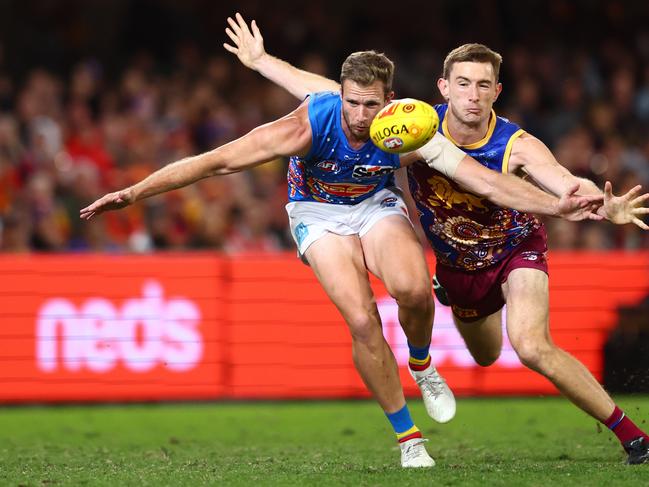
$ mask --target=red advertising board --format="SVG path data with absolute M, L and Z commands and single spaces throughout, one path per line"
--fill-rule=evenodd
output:
M 289 253 L 239 256 L 173 254 L 149 256 L 66 255 L 0 256 L 0 385 L 0 402 L 112 401 L 184 399 L 328 398 L 368 396 L 352 364 L 349 332 L 334 306 L 330 303 L 309 269 Z M 551 291 L 550 310 L 552 335 L 556 343 L 580 359 L 598 377 L 602 376 L 602 345 L 617 320 L 617 306 L 635 303 L 649 293 L 649 253 L 555 253 L 550 256 Z M 437 305 L 431 354 L 457 395 L 557 393 L 548 381 L 522 367 L 505 336 L 503 353 L 495 364 L 487 368 L 476 367 L 452 323 L 449 308 Z M 397 307 L 377 280 L 373 280 L 385 335 L 401 367 L 403 385 L 408 395 L 418 392 L 406 371 L 407 349 L 397 318 Z
M 0 287 L 0 358 L 2 365 L 0 376 L 0 402 L 98 400 L 143 400 L 163 398 L 196 398 L 217 397 L 223 394 L 222 332 L 224 288 L 222 259 L 214 257 L 169 257 L 66 256 L 1 256 L 0 261 L 2 280 Z

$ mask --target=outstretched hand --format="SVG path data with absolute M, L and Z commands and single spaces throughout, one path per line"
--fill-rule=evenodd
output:
M 607 180 L 604 190 L 604 205 L 598 210 L 598 214 L 615 224 L 620 224 L 633 223 L 642 229 L 649 230 L 649 226 L 639 218 L 639 215 L 649 214 L 649 208 L 640 206 L 649 199 L 649 192 L 637 197 L 640 192 L 641 186 L 637 185 L 622 196 L 615 196 L 612 191 L 612 184 Z
M 131 193 L 127 190 L 123 190 L 118 192 L 108 193 L 88 206 L 80 210 L 80 218 L 88 220 L 94 216 L 109 210 L 115 210 L 123 208 L 133 203 Z
M 251 30 L 240 13 L 235 14 L 236 21 L 230 17 L 226 19 L 230 26 L 224 30 L 228 36 L 232 41 L 234 46 L 224 43 L 223 46 L 226 50 L 237 55 L 242 64 L 251 69 L 255 69 L 255 64 L 265 53 L 263 38 L 254 19 L 251 23 Z
M 601 206 L 605 195 L 578 195 L 576 194 L 579 189 L 579 184 L 577 183 L 560 196 L 558 207 L 558 216 L 570 221 L 579 221 L 587 219 L 596 220 L 602 220 L 604 217 L 596 213 Z

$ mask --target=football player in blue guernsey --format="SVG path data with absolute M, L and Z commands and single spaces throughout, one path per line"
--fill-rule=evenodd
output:
M 237 172 L 282 157 L 290 157 L 288 213 L 292 232 L 300 255 L 310 265 L 323 288 L 341 313 L 350 330 L 354 363 L 363 380 L 386 414 L 395 431 L 401 447 L 401 464 L 405 467 L 432 467 L 434 462 L 425 449 L 421 433 L 411 419 L 404 396 L 395 359 L 384 337 L 374 295 L 370 287 L 368 271 L 379 277 L 398 304 L 400 322 L 408 339 L 412 357 L 412 373 L 421 389 L 428 413 L 439 422 L 449 421 L 455 415 L 455 401 L 451 391 L 432 365 L 428 351 L 433 321 L 433 301 L 429 275 L 422 248 L 411 225 L 401 194 L 394 184 L 394 170 L 422 158 L 416 154 L 401 157 L 385 153 L 376 148 L 369 139 L 370 122 L 392 97 L 393 64 L 386 56 L 372 51 L 352 53 L 342 65 L 340 90 L 310 95 L 292 112 L 280 119 L 258 127 L 242 137 L 208 152 L 169 164 L 131 187 L 104 196 L 80 211 L 80 217 L 87 219 L 108 210 L 119 209 L 147 197 L 185 186 L 203 178 Z M 445 174 L 449 174 L 476 194 L 527 210 L 565 216 L 572 219 L 597 218 L 591 211 L 594 202 L 601 203 L 601 198 L 576 197 L 571 189 L 558 199 L 515 177 L 502 175 L 481 166 L 439 134 L 428 145 L 430 163 Z
M 575 358 L 555 345 L 550 337 L 546 234 L 542 223 L 533 215 L 474 192 L 456 178 L 419 160 L 408 167 L 408 184 L 423 230 L 437 256 L 435 291 L 440 302 L 451 302 L 455 324 L 478 365 L 487 366 L 498 360 L 502 346 L 502 307 L 507 304 L 506 328 L 513 347 L 524 365 L 548 378 L 574 404 L 612 430 L 628 454 L 627 464 L 645 463 L 649 458 L 649 438 L 621 411 L 588 370 Z M 649 194 L 640 195 L 640 185 L 621 196 L 614 196 L 608 181 L 603 193 L 591 181 L 575 177 L 559 163 L 543 143 L 514 124 L 496 115 L 492 108 L 502 88 L 498 80 L 501 56 L 481 44 L 466 44 L 449 53 L 437 86 L 448 103 L 436 106 L 441 121 L 440 130 L 449 140 L 494 173 L 524 173 L 548 192 L 557 195 L 577 185 L 581 194 L 603 195 L 604 203 L 597 211 L 600 217 L 616 224 L 633 223 L 645 230 L 649 228 L 641 219 L 649 210 L 642 206 Z M 238 13 L 235 20 L 228 19 L 231 28 L 226 31 L 235 44 L 225 48 L 237 55 L 242 63 L 283 87 L 299 98 L 312 91 L 337 89 L 336 82 L 296 68 L 266 53 L 260 31 L 253 21 L 251 30 Z M 436 153 L 424 147 L 417 152 L 425 160 Z

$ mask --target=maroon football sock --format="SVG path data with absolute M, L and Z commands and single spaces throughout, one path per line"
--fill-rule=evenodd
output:
M 628 442 L 641 436 L 645 437 L 646 441 L 649 441 L 649 436 L 636 426 L 630 418 L 628 418 L 624 412 L 615 405 L 615 409 L 609 418 L 603 422 L 618 438 L 623 445 Z

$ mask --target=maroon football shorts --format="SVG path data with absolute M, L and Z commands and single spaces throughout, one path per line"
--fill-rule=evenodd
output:
M 489 316 L 503 307 L 505 303 L 501 285 L 508 280 L 509 273 L 518 268 L 531 268 L 540 270 L 548 274 L 547 259 L 547 238 L 544 226 L 534 232 L 515 248 L 511 254 L 501 261 L 484 269 L 476 271 L 465 271 L 439 264 L 436 268 L 437 279 L 447 292 L 454 315 L 463 321 L 470 322 Z

